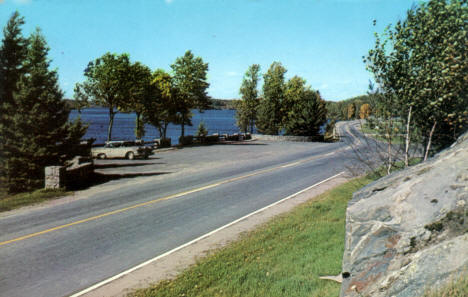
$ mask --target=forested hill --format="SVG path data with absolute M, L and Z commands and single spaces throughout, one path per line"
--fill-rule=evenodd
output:
M 370 116 L 376 108 L 376 95 L 361 95 L 340 101 L 326 101 L 327 112 L 327 116 L 329 119 L 340 120 L 346 120 L 353 119 L 366 118 L 366 116 L 360 114 L 366 113 Z
M 211 101 L 211 107 L 208 109 L 236 109 L 235 105 L 237 101 L 240 101 L 237 99 L 210 99 Z M 67 106 L 71 109 L 77 109 L 78 105 L 75 100 L 71 99 L 64 99 L 64 100 L 67 104 Z M 90 106 L 92 107 L 96 107 L 98 106 L 92 105 Z

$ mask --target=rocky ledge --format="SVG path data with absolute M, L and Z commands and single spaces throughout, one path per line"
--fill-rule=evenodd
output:
M 340 296 L 421 296 L 426 289 L 440 286 L 468 271 L 468 133 L 464 133 L 454 145 L 426 162 L 378 180 L 355 193 L 347 208 L 345 249 L 343 261 L 343 281 Z

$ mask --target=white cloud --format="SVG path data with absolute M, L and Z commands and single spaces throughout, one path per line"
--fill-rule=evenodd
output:
M 167 4 L 171 4 L 174 0 L 164 0 Z

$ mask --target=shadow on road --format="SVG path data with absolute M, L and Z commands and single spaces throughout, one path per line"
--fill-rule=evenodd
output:
M 167 164 L 165 163 L 123 163 L 111 163 L 109 164 L 95 164 L 94 167 L 96 169 L 105 169 L 112 168 L 131 167 L 138 167 L 150 165 L 156 165 Z
M 133 178 L 149 176 L 155 176 L 169 174 L 172 172 L 155 172 L 133 173 L 111 174 L 106 174 L 94 172 L 94 174 L 86 181 L 78 183 L 72 183 L 67 185 L 67 189 L 74 190 L 82 190 L 98 185 L 112 181 L 127 178 Z M 133 163 L 132 166 L 136 166 Z

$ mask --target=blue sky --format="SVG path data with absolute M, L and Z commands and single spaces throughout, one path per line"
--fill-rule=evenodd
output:
M 298 75 L 304 78 L 314 89 L 318 89 L 326 100 L 340 100 L 366 93 L 370 75 L 365 69 L 362 58 L 373 45 L 375 31 L 381 32 L 385 26 L 405 17 L 406 12 L 416 0 L 188 0 L 84 0 L 80 1 L 64 0 L 0 0 L 0 26 L 4 27 L 8 19 L 16 9 L 25 17 L 24 35 L 29 35 L 37 26 L 41 28 L 51 49 L 49 56 L 53 61 L 52 65 L 58 69 L 61 86 L 68 98 L 72 97 L 74 84 L 83 80 L 83 70 L 89 62 L 109 51 L 117 53 L 128 52 L 133 61 L 140 61 L 153 69 L 160 68 L 168 70 L 175 59 L 189 49 L 209 63 L 209 95 L 215 98 L 231 99 L 239 97 L 239 87 L 247 67 L 254 63 L 260 64 L 264 73 L 273 61 L 280 61 L 288 70 L 287 77 Z M 373 19 L 377 19 L 377 27 L 372 26 Z

